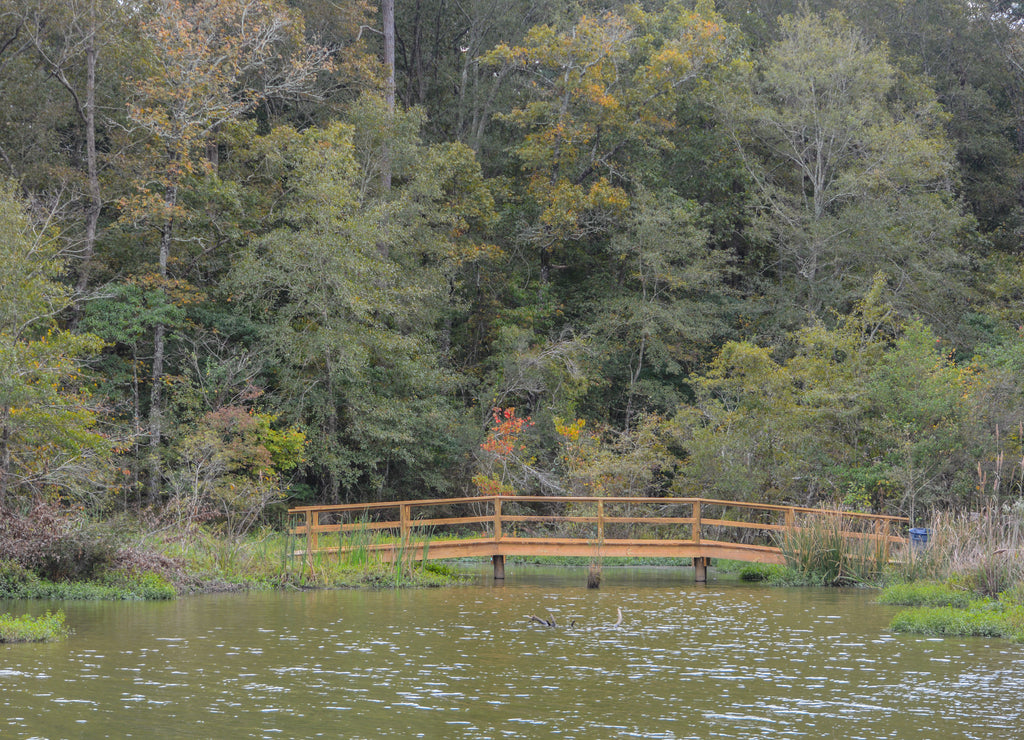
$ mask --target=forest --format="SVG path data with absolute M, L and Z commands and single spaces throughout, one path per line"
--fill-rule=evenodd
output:
M 678 495 L 842 508 L 918 518 L 932 509 L 969 511 L 1024 501 L 1024 5 L 1003 0 L 606 0 L 94 0 L 0 0 L 0 509 L 21 512 L 40 501 L 99 517 L 143 510 L 243 531 L 293 505 L 487 494 Z

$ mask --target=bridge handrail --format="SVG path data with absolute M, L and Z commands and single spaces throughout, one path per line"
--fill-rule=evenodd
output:
M 437 499 L 418 499 L 387 502 L 316 505 L 294 507 L 289 509 L 289 514 L 298 514 L 310 511 L 324 513 L 396 508 L 401 506 L 420 507 L 478 503 L 492 503 L 498 500 L 511 503 L 597 503 L 658 503 L 675 505 L 700 503 L 701 505 L 722 506 L 780 512 L 792 511 L 797 514 L 828 514 L 857 519 L 878 520 L 909 524 L 909 518 L 900 516 L 815 508 L 789 505 L 688 497 L 590 496 L 577 496 L 493 495 Z
M 692 526 L 690 541 L 701 543 L 704 526 L 782 531 L 795 527 L 797 515 L 823 515 L 875 523 L 873 533 L 851 531 L 843 533 L 856 538 L 872 538 L 889 543 L 903 540 L 892 534 L 893 525 L 909 524 L 907 517 L 805 507 L 689 497 L 591 496 L 518 496 L 489 495 L 443 499 L 425 499 L 385 502 L 300 506 L 289 509 L 289 514 L 304 516 L 304 522 L 290 530 L 294 535 L 306 535 L 308 553 L 319 549 L 318 536 L 322 534 L 368 530 L 399 530 L 403 540 L 409 539 L 414 528 L 475 524 L 490 525 L 492 531 L 489 538 L 496 542 L 515 539 L 517 535 L 503 531 L 503 524 L 528 523 L 554 523 L 597 524 L 597 539 L 604 539 L 605 527 L 611 524 L 671 524 Z M 505 503 L 597 504 L 597 515 L 577 513 L 570 515 L 533 514 L 508 514 L 501 511 Z M 618 516 L 604 514 L 606 504 L 637 504 L 692 507 L 691 516 Z M 756 522 L 702 517 L 703 506 L 717 506 L 784 514 L 784 523 Z M 413 519 L 413 508 L 490 503 L 491 512 L 470 516 L 454 516 L 426 519 Z M 320 515 L 334 513 L 365 513 L 398 508 L 398 520 L 349 522 L 338 524 L 320 524 Z

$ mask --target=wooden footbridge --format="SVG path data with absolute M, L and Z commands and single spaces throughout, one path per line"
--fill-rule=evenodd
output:
M 305 548 L 296 552 L 311 561 L 315 553 L 350 553 L 358 550 L 384 561 L 492 557 L 495 579 L 504 579 L 505 556 L 554 556 L 642 558 L 692 558 L 697 582 L 704 582 L 710 558 L 766 563 L 785 563 L 779 540 L 817 521 L 828 521 L 846 537 L 869 541 L 888 559 L 891 546 L 904 544 L 907 518 L 829 510 L 694 498 L 540 496 L 481 496 L 467 498 L 418 500 L 382 503 L 296 507 L 288 512 L 298 519 L 291 533 L 305 540 Z

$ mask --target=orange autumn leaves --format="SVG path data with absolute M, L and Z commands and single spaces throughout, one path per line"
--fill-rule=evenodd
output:
M 518 416 L 515 407 L 503 408 L 495 407 L 492 411 L 492 424 L 484 441 L 480 446 L 482 453 L 481 465 L 482 471 L 471 478 L 481 495 L 511 495 L 516 492 L 513 483 L 517 467 L 524 465 L 523 455 L 527 449 L 521 441 L 522 432 L 534 424 L 531 418 Z

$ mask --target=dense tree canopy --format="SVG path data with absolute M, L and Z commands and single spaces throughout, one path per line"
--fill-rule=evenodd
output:
M 914 515 L 931 506 L 969 507 L 1022 495 L 1024 369 L 1024 31 L 1012 6 L 956 0 L 811 0 L 588 2 L 395 0 L 393 29 L 377 3 L 267 0 L 155 0 L 144 2 L 0 0 L 0 232 L 0 506 L 40 496 L 108 508 L 214 509 L 234 531 L 251 525 L 273 501 L 354 501 L 487 492 L 698 493 L 805 504 L 821 502 Z M 384 39 L 394 40 L 394 107 Z

